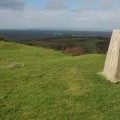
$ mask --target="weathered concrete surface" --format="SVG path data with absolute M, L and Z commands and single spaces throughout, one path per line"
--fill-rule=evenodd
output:
M 106 60 L 103 72 L 102 74 L 109 80 L 112 82 L 120 82 L 120 30 L 114 30 L 112 35 L 111 40 L 108 51 L 106 58 Z

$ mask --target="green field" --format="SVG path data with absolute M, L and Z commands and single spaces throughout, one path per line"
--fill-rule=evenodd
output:
M 0 120 L 120 120 L 120 84 L 113 84 L 108 81 L 103 77 L 97 74 L 102 71 L 105 59 L 105 55 L 98 55 L 98 54 L 78 56 L 78 57 L 67 56 L 59 52 L 53 50 L 33 47 L 11 43 L 4 42 L 0 42 Z

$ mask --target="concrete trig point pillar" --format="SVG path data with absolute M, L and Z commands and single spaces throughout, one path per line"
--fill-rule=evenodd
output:
M 120 30 L 114 30 L 112 36 L 108 51 L 106 58 L 105 66 L 104 67 L 103 74 L 106 78 L 112 82 L 120 82 Z

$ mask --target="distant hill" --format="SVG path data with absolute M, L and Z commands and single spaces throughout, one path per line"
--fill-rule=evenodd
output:
M 33 120 L 31 119 L 40 120 L 100 120 L 118 120 L 120 117 L 119 111 L 120 113 L 120 84 L 112 84 L 103 77 L 97 74 L 102 71 L 105 59 L 105 55 L 98 55 L 98 54 L 78 56 L 77 57 L 67 56 L 59 52 L 49 49 L 40 48 L 23 45 L 18 44 L 14 43 L 11 43 L 0 41 L 0 120 L 16 120 L 14 119 L 22 120 Z
M 48 30 L 0 30 L 0 38 L 4 38 L 6 40 L 18 42 L 24 44 L 30 45 L 32 46 L 36 46 L 53 49 L 57 50 L 69 55 L 75 56 L 87 54 L 96 54 L 100 53 L 103 54 L 107 52 L 108 47 L 111 34 L 111 32 L 95 31 L 66 31 Z
M 81 37 L 71 36 L 62 36 L 64 37 L 60 36 L 62 37 L 48 37 L 34 40 L 20 41 L 22 40 L 18 41 L 17 42 L 28 45 L 33 46 L 42 47 L 52 49 L 59 51 L 68 55 L 77 56 L 87 54 L 103 54 L 107 53 L 108 48 L 110 40 L 110 38 L 108 37 L 96 37 L 88 36 L 84 37 L 86 36 Z
M 99 37 L 109 37 L 111 36 L 111 32 L 95 31 L 68 31 L 52 30 L 0 30 L 0 37 L 5 37 L 7 39 L 14 41 L 20 40 L 22 41 L 29 40 L 33 40 L 42 38 L 51 37 L 61 37 L 70 36 L 74 36 L 78 37 L 83 36 L 88 37 L 86 36 Z

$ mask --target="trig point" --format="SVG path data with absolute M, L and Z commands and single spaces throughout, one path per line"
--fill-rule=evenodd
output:
M 112 82 L 120 82 L 120 30 L 114 30 L 112 35 L 111 40 L 108 51 L 106 58 L 105 66 L 104 67 L 103 74 L 106 78 Z

